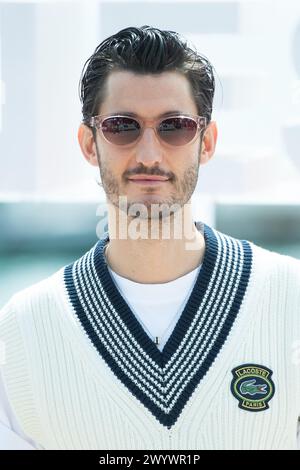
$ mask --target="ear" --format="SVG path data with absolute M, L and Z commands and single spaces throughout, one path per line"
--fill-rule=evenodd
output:
M 207 163 L 213 155 L 215 150 L 218 133 L 217 126 L 215 121 L 211 121 L 205 131 L 202 140 L 200 159 L 200 163 L 203 164 Z
M 85 124 L 81 124 L 79 127 L 78 132 L 78 141 L 82 152 L 85 158 L 91 165 L 95 166 L 99 166 L 97 157 L 96 148 L 96 147 L 92 130 L 87 126 Z

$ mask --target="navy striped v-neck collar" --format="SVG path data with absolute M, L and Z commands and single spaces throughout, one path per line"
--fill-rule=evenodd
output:
M 104 251 L 105 246 L 109 239 L 108 232 L 87 253 L 64 269 L 64 278 L 69 298 L 83 328 L 99 353 L 116 376 L 127 388 L 156 418 L 161 424 L 169 428 L 175 424 L 185 405 L 221 350 L 239 312 L 249 281 L 252 265 L 252 248 L 247 240 L 239 240 L 224 234 L 202 223 L 205 245 L 205 251 L 202 265 L 189 298 L 177 323 L 162 351 L 160 351 L 148 335 L 122 296 L 114 282 L 107 267 Z

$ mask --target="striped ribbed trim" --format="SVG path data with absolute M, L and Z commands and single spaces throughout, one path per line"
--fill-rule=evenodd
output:
M 175 424 L 185 405 L 219 353 L 237 316 L 248 285 L 252 264 L 252 250 L 248 241 L 235 239 L 203 224 L 205 242 L 206 246 L 202 266 L 188 301 L 175 327 L 164 348 L 160 351 L 145 331 L 115 285 L 107 267 L 103 249 L 109 239 L 108 233 L 77 261 L 65 267 L 64 278 L 70 300 L 83 327 L 99 353 L 116 376 L 127 388 L 157 419 L 161 424 L 169 428 Z

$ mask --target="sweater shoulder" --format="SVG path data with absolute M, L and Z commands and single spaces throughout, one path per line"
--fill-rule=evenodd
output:
M 47 277 L 33 284 L 14 293 L 7 302 L 0 310 L 0 323 L 7 316 L 11 315 L 24 316 L 28 317 L 29 314 L 41 315 L 48 310 L 54 309 L 63 297 L 64 301 L 66 296 L 65 287 L 65 280 L 64 278 L 66 266 L 71 266 L 76 263 L 88 254 L 94 248 L 92 248 L 78 258 L 63 266 Z
M 63 272 L 65 267 L 64 266 L 51 275 L 33 284 L 14 293 L 0 310 L 0 323 L 6 320 L 9 316 L 22 315 L 29 315 L 31 310 L 36 307 L 42 309 L 45 304 L 50 302 L 54 302 L 56 289 L 63 281 Z
M 260 258 L 265 260 L 266 262 L 270 263 L 270 268 L 274 268 L 276 267 L 286 269 L 296 276 L 300 277 L 300 259 L 297 258 L 290 255 L 280 253 L 260 246 L 250 241 L 248 241 L 252 249 L 254 255 Z
M 284 254 L 262 247 L 257 244 L 250 241 L 246 240 L 251 246 L 253 258 L 253 270 L 257 269 L 263 272 L 265 280 L 271 287 L 273 292 L 280 292 L 286 299 L 288 303 L 291 302 L 295 306 L 295 313 L 300 319 L 300 259 L 297 258 L 290 255 Z
M 217 233 L 222 235 L 229 240 L 231 240 L 234 242 L 243 243 L 251 247 L 251 251 L 253 256 L 254 263 L 260 264 L 264 264 L 266 269 L 273 273 L 276 268 L 287 270 L 298 279 L 300 276 L 300 259 L 287 254 L 283 254 L 261 246 L 251 240 L 247 239 L 243 240 L 216 230 Z

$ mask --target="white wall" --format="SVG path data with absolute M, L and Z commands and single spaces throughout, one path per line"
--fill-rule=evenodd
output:
M 212 61 L 217 73 L 214 118 L 218 123 L 219 135 L 215 156 L 209 164 L 200 168 L 198 191 L 223 200 L 227 197 L 238 199 L 245 197 L 269 200 L 300 201 L 300 159 L 299 155 L 300 137 L 300 4 L 297 0 L 275 1 L 268 0 L 227 2 L 202 1 L 176 2 L 172 1 L 110 2 L 0 2 L 0 68 L 3 87 L 0 102 L 0 196 L 16 194 L 22 197 L 42 196 L 87 198 L 100 196 L 100 190 L 94 180 L 97 173 L 83 158 L 77 140 L 77 130 L 81 119 L 78 83 L 83 65 L 102 39 L 125 27 L 146 24 L 177 31 L 186 37 Z

